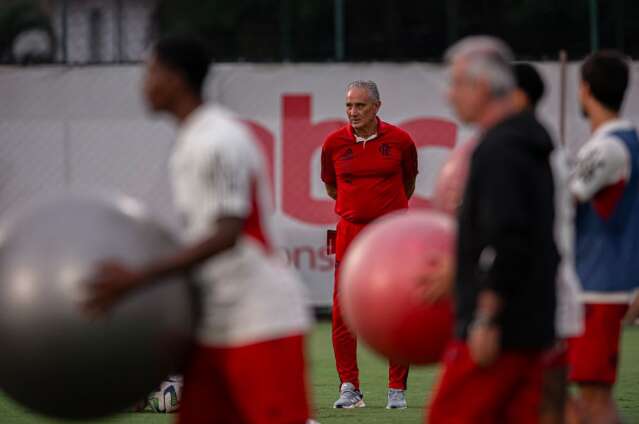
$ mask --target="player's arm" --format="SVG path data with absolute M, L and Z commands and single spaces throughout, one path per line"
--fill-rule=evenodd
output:
M 432 304 L 437 302 L 451 293 L 453 287 L 456 263 L 453 256 L 448 258 L 428 258 L 427 261 L 438 260 L 437 266 L 433 270 L 418 277 L 418 282 L 421 286 L 421 293 L 424 300 L 428 303 Z
M 404 188 L 407 198 L 411 198 L 414 193 L 415 189 L 416 181 L 416 176 L 415 176 L 411 178 L 404 179 Z
M 193 165 L 199 168 L 200 181 L 194 182 L 191 195 L 197 196 L 201 206 L 197 209 L 198 218 L 210 223 L 210 232 L 202 235 L 200 239 L 187 246 L 170 256 L 158 259 L 140 268 L 132 269 L 118 263 L 104 263 L 98 271 L 96 279 L 92 282 L 90 295 L 84 305 L 90 312 L 103 313 L 122 297 L 132 290 L 172 275 L 189 272 L 210 258 L 233 247 L 242 233 L 245 219 L 251 211 L 251 180 L 250 167 L 238 152 L 227 152 L 221 151 L 204 152 L 200 162 Z
M 570 182 L 570 189 L 574 197 L 580 202 L 587 202 L 592 200 L 596 210 L 604 218 L 609 216 L 622 194 L 626 183 L 630 177 L 630 155 L 625 145 L 619 140 L 615 138 L 593 140 L 582 147 L 577 156 L 576 166 Z
M 245 222 L 244 218 L 227 216 L 218 218 L 213 226 L 216 230 L 208 237 L 201 241 L 195 243 L 182 249 L 172 256 L 151 264 L 143 268 L 139 271 L 142 282 L 149 282 L 158 280 L 176 274 L 188 273 L 201 264 L 212 257 L 234 247 L 243 230 Z
M 416 179 L 418 172 L 418 159 L 416 147 L 412 139 L 409 137 L 402 152 L 402 161 L 403 183 L 405 193 L 407 198 L 410 199 L 414 193 L 416 185 Z
M 234 246 L 242 232 L 244 225 L 244 219 L 235 217 L 222 217 L 217 220 L 216 229 L 209 237 L 183 248 L 171 256 L 159 259 L 141 268 L 134 269 L 117 262 L 105 262 L 101 264 L 96 273 L 98 277 L 90 284 L 91 290 L 89 297 L 84 303 L 84 307 L 89 311 L 98 314 L 104 313 L 109 309 L 121 298 L 131 291 L 151 283 L 162 280 L 173 275 L 188 273 L 208 259 Z
M 474 360 L 480 366 L 490 366 L 497 358 L 501 349 L 500 342 L 501 332 L 497 320 L 502 308 L 502 299 L 498 292 L 490 289 L 483 289 L 478 296 L 478 304 L 475 314 L 475 318 L 469 330 L 468 339 L 468 345 Z
M 329 197 L 335 200 L 337 199 L 337 182 L 336 173 L 330 149 L 328 140 L 324 142 L 321 154 L 321 178 L 325 185 L 326 191 Z

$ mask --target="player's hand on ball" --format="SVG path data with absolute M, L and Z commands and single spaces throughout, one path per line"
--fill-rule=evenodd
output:
M 434 303 L 449 295 L 452 290 L 454 274 L 454 261 L 452 257 L 444 256 L 440 257 L 427 258 L 427 270 L 423 275 L 419 277 L 419 282 L 423 287 L 422 295 L 427 303 Z
M 83 306 L 86 311 L 95 315 L 102 315 L 108 311 L 116 302 L 133 289 L 143 284 L 143 279 L 141 275 L 119 263 L 115 262 L 104 262 L 97 269 L 94 279 L 87 284 L 88 294 Z
M 499 356 L 500 350 L 500 331 L 498 327 L 489 323 L 478 322 L 470 326 L 468 337 L 468 344 L 471 357 L 476 364 L 481 367 L 487 367 L 493 364 Z

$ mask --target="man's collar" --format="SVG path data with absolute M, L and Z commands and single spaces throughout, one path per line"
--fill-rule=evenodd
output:
M 361 137 L 356 134 L 350 124 L 347 126 L 347 130 L 350 137 L 355 140 L 356 143 L 370 141 L 382 135 L 386 132 L 388 128 L 388 124 L 383 121 L 378 117 L 376 117 L 377 125 L 377 131 L 372 135 L 368 137 Z
M 378 135 L 376 131 L 375 133 L 371 135 L 368 137 L 361 137 L 355 134 L 354 135 L 356 144 L 357 143 L 365 142 L 363 143 L 365 143 L 374 139 L 378 137 Z

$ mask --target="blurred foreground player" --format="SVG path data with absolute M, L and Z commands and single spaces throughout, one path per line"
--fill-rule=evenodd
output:
M 555 228 L 556 244 L 562 258 L 557 273 L 557 298 L 556 321 L 557 343 L 545 354 L 545 367 L 540 420 L 541 424 L 562 424 L 565 419 L 568 379 L 568 364 L 567 339 L 581 335 L 583 331 L 583 309 L 580 299 L 580 290 L 575 268 L 574 247 L 574 207 L 572 197 L 568 188 L 570 178 L 565 150 L 558 144 L 551 155 L 551 162 L 555 183 L 555 199 L 556 205 Z M 540 75 L 533 65 L 526 63 L 518 63 L 513 66 L 516 82 L 516 87 L 513 93 L 513 99 L 516 109 L 534 114 L 545 90 L 544 83 Z M 575 412 L 570 407 L 570 413 Z
M 569 173 L 564 149 L 557 144 L 551 156 L 551 163 L 555 182 L 556 200 L 555 234 L 557 246 L 561 256 L 561 262 L 557 274 L 557 297 L 556 320 L 557 343 L 545 354 L 545 368 L 540 417 L 540 422 L 546 424 L 564 422 L 565 408 L 567 396 L 567 377 L 568 367 L 566 339 L 580 335 L 583 330 L 583 309 L 579 299 L 580 292 L 575 270 L 574 257 L 574 210 L 572 198 L 568 189 Z M 476 139 L 472 139 L 456 149 L 438 177 L 438 185 L 449 188 L 439 206 L 445 213 L 456 214 L 463 196 L 470 159 L 476 146 Z M 533 65 L 526 63 L 518 63 L 513 66 L 516 84 L 512 94 L 513 105 L 517 111 L 536 115 L 537 106 L 545 91 L 543 80 Z M 429 286 L 425 292 L 427 300 L 434 301 L 452 290 L 452 282 L 441 278 L 441 286 Z M 454 185 L 440 180 L 444 178 L 458 178 Z M 455 167 L 451 172 L 446 172 L 446 167 Z
M 586 313 L 584 334 L 570 342 L 571 381 L 578 384 L 580 402 L 590 423 L 618 423 L 620 419 L 613 397 L 613 386 L 616 380 L 621 325 L 633 292 L 639 285 L 639 262 L 637 258 L 637 244 L 639 240 L 639 139 L 635 127 L 628 122 L 620 119 L 620 112 L 629 78 L 628 64 L 620 54 L 603 50 L 588 57 L 582 65 L 579 98 L 583 113 L 588 118 L 592 132 L 591 137 L 578 153 L 575 173 L 570 189 L 579 202 L 576 220 L 577 251 L 576 256 L 577 271 L 583 288 Z
M 185 369 L 183 393 L 178 420 L 182 424 L 228 423 L 247 424 L 305 424 L 310 414 L 305 375 L 304 336 L 310 322 L 302 286 L 298 280 L 275 256 L 268 201 L 270 197 L 263 158 L 250 133 L 237 118 L 219 106 L 203 104 L 202 87 L 209 68 L 209 57 L 200 42 L 186 38 L 166 38 L 156 44 L 147 62 L 144 89 L 145 98 L 153 112 L 166 112 L 177 120 L 180 131 L 169 163 L 175 206 L 183 221 L 184 247 L 173 256 L 159 260 L 143 269 L 131 269 L 122 264 L 105 264 L 94 285 L 94 290 L 87 307 L 95 312 L 104 312 L 130 291 L 174 273 L 193 272 L 201 291 L 202 301 L 202 317 L 196 336 L 196 347 Z
M 322 149 L 321 176 L 329 196 L 336 200 L 335 212 L 341 217 L 337 225 L 335 245 L 335 274 L 332 315 L 332 337 L 336 366 L 340 380 L 340 397 L 334 404 L 334 408 L 352 408 L 365 406 L 359 383 L 359 371 L 357 361 L 357 340 L 343 321 L 339 296 L 339 264 L 350 244 L 368 223 L 388 213 L 408 208 L 408 200 L 413 194 L 418 169 L 416 147 L 409 134 L 399 128 L 380 120 L 377 116 L 381 103 L 377 85 L 372 81 L 354 81 L 347 86 L 345 106 L 349 124 L 327 136 Z M 405 393 L 408 374 L 408 366 L 390 362 L 389 367 L 389 387 L 387 409 L 406 409 Z
M 538 423 L 543 375 L 543 355 L 555 339 L 555 280 L 559 257 L 554 240 L 555 191 L 550 159 L 554 146 L 546 131 L 529 112 L 517 113 L 512 97 L 515 82 L 511 66 L 512 56 L 509 49 L 501 41 L 488 37 L 469 37 L 454 45 L 446 55 L 451 67 L 449 100 L 460 120 L 478 125 L 481 132 L 480 140 L 472 156 L 468 181 L 460 210 L 455 285 L 456 317 L 456 338 L 445 355 L 441 379 L 433 396 L 427 422 L 431 424 L 446 423 Z

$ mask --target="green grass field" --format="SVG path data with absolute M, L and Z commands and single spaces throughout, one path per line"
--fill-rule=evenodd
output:
M 337 395 L 338 382 L 334 366 L 330 338 L 330 329 L 328 324 L 320 323 L 315 329 L 310 340 L 309 349 L 311 360 L 312 380 L 317 417 L 321 424 L 351 423 L 355 424 L 422 423 L 423 407 L 437 372 L 435 367 L 414 369 L 410 375 L 408 396 L 409 408 L 405 410 L 389 411 L 385 409 L 387 371 L 385 362 L 365 349 L 360 349 L 360 365 L 362 386 L 367 404 L 366 408 L 354 410 L 334 410 L 331 406 Z M 623 341 L 623 353 L 619 380 L 616 391 L 616 396 L 623 413 L 629 423 L 639 423 L 639 327 L 625 330 Z M 53 421 L 29 414 L 5 397 L 0 397 L 0 424 L 60 424 L 60 421 Z M 173 422 L 171 416 L 147 413 L 121 415 L 111 419 L 97 422 L 112 424 L 161 424 Z

